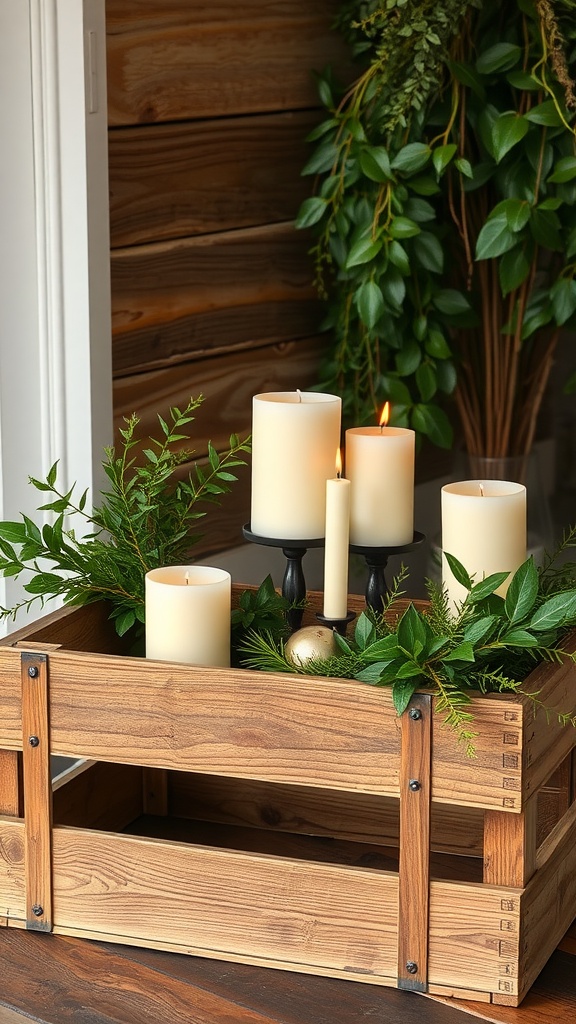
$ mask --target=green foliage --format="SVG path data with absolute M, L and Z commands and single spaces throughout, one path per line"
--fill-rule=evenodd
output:
M 137 463 L 135 450 L 140 443 L 136 430 L 140 419 L 134 414 L 125 420 L 120 448 L 106 447 L 103 465 L 110 486 L 92 512 L 86 511 L 87 491 L 75 499 L 74 486 L 64 494 L 57 485 L 57 462 L 51 468 L 45 480 L 29 479 L 35 488 L 51 498 L 37 510 L 52 513 L 52 522 L 39 527 L 24 514 L 19 522 L 0 522 L 0 573 L 18 578 L 23 572 L 32 576 L 23 588 L 31 596 L 12 608 L 0 608 L 0 618 L 13 618 L 20 608 L 29 609 L 34 602 L 60 596 L 66 604 L 78 605 L 100 600 L 109 602 L 117 634 L 122 635 L 133 627 L 140 630 L 144 621 L 144 576 L 150 569 L 189 560 L 191 547 L 200 539 L 197 524 L 207 513 L 204 504 L 217 503 L 236 479 L 235 468 L 245 464 L 239 453 L 249 452 L 249 443 L 232 434 L 228 450 L 220 455 L 209 441 L 207 467 L 196 464 L 189 474 L 179 479 L 178 468 L 192 459 L 193 451 L 181 445 L 189 439 L 185 430 L 204 398 L 191 398 L 185 410 L 170 408 L 168 420 L 159 415 L 160 439 L 149 438 L 151 446 L 142 450 L 143 461 Z M 82 524 L 82 537 L 73 524 Z
M 282 640 L 290 634 L 286 619 L 286 613 L 290 606 L 288 601 L 276 591 L 271 577 L 269 574 L 256 590 L 244 590 L 240 595 L 237 606 L 232 612 L 232 645 L 234 649 L 240 645 L 245 634 L 251 632 L 261 635 L 267 635 L 274 640 Z
M 542 388 L 560 325 L 576 326 L 576 155 L 573 123 L 576 101 L 571 75 L 576 63 L 576 3 L 572 0 L 516 0 L 504 5 L 495 0 L 448 0 L 440 5 L 431 0 L 344 0 L 337 23 L 360 63 L 359 75 L 346 90 L 340 88 L 329 71 L 318 77 L 319 92 L 328 116 L 309 136 L 316 148 L 302 173 L 315 176 L 315 195 L 304 201 L 295 224 L 315 232 L 316 285 L 327 306 L 326 326 L 333 336 L 320 387 L 342 394 L 345 417 L 352 422 L 373 422 L 375 412 L 387 398 L 393 403 L 393 422 L 411 426 L 440 446 L 451 446 L 452 430 L 445 411 L 448 396 L 455 392 L 469 450 L 490 456 L 529 449 Z M 532 401 L 535 411 L 521 411 Z
M 474 735 L 470 701 L 474 692 L 523 692 L 538 706 L 538 694 L 525 689 L 525 681 L 535 664 L 543 660 L 561 661 L 564 657 L 576 662 L 576 653 L 564 651 L 561 641 L 576 624 L 576 563 L 564 562 L 561 571 L 554 567 L 559 553 L 576 545 L 576 527 L 568 531 L 557 554 L 539 571 L 531 558 L 522 564 L 511 579 L 505 600 L 494 593 L 508 574 L 499 572 L 476 583 L 457 559 L 447 554 L 452 572 L 468 592 L 456 615 L 449 610 L 446 594 L 434 584 L 428 583 L 430 602 L 426 609 L 417 609 L 413 603 L 397 612 L 405 570 L 395 584 L 382 615 L 367 611 L 358 616 L 351 639 L 335 635 L 340 653 L 296 668 L 284 655 L 283 646 L 275 643 L 269 631 L 264 638 L 252 630 L 242 645 L 244 665 L 261 669 L 353 678 L 370 685 L 391 687 L 393 703 L 399 715 L 405 711 L 416 689 L 429 689 L 437 695 L 436 708 L 447 725 L 453 729 L 471 757 L 474 753 Z M 576 725 L 576 696 L 574 708 L 555 712 L 560 723 Z

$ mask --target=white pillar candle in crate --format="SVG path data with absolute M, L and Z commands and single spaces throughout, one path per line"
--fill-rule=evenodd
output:
M 145 582 L 146 657 L 159 660 L 168 660 L 204 666 L 230 667 L 231 575 L 223 569 L 213 567 L 193 565 L 161 567 L 147 572 Z
M 442 550 L 456 557 L 476 582 L 494 573 L 507 571 L 512 575 L 527 558 L 526 503 L 526 487 L 520 483 L 497 480 L 469 480 L 448 484 L 442 487 L 441 501 L 442 515 Z M 442 563 L 443 586 L 447 589 L 450 603 L 454 610 L 464 601 L 467 591 L 456 581 L 443 554 Z M 509 584 L 510 576 L 496 592 L 504 597 Z
M 258 536 L 297 541 L 325 537 L 326 482 L 334 473 L 334 454 L 340 444 L 341 416 L 341 397 L 326 394 L 296 391 L 292 392 L 275 392 L 256 395 L 253 400 L 251 531 Z
M 394 547 L 411 543 L 414 535 L 414 487 L 415 433 L 412 429 L 386 426 L 357 427 L 346 430 L 345 473 L 351 484 L 350 538 L 351 544 L 372 547 Z

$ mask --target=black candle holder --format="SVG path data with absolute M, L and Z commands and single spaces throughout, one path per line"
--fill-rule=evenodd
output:
M 365 593 L 366 603 L 375 613 L 381 614 L 389 590 L 385 577 L 385 571 L 389 557 L 409 552 L 421 545 L 425 539 L 425 535 L 415 530 L 412 542 L 398 546 L 369 546 L 350 544 L 350 552 L 361 555 L 365 558 L 368 574 Z
M 316 617 L 321 624 L 331 629 L 335 629 L 340 635 L 345 636 L 348 624 L 353 621 L 356 616 L 356 612 L 349 611 L 345 618 L 329 618 L 320 613 L 316 613 Z
M 280 547 L 287 561 L 282 586 L 282 595 L 290 605 L 286 614 L 288 623 L 292 631 L 299 629 L 301 625 L 304 611 L 303 607 L 307 592 L 302 563 L 303 558 L 309 548 L 324 546 L 325 542 L 324 538 L 307 539 L 285 539 L 265 537 L 254 534 L 250 528 L 250 524 L 246 524 L 242 529 L 243 536 L 248 541 L 266 546 Z

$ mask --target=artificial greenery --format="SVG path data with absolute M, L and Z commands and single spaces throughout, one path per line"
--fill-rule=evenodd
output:
M 330 70 L 319 76 L 319 93 L 328 116 L 309 136 L 315 147 L 303 173 L 315 176 L 315 193 L 302 204 L 296 225 L 316 231 L 314 254 L 318 290 L 325 299 L 331 338 L 320 387 L 341 393 L 347 420 L 371 422 L 384 399 L 393 401 L 393 422 L 414 428 L 440 446 L 451 446 L 452 428 L 445 411 L 448 395 L 454 394 L 468 452 L 483 456 L 521 455 L 529 451 L 560 328 L 576 326 L 576 159 L 575 136 L 576 0 L 445 0 L 344 0 L 337 21 L 361 67 L 349 87 L 338 86 Z
M 560 662 L 564 657 L 576 662 L 576 653 L 564 650 L 562 640 L 576 624 L 576 564 L 562 561 L 558 555 L 576 544 L 576 526 L 567 532 L 557 552 L 538 570 L 532 557 L 522 564 L 511 579 L 505 599 L 494 593 L 510 574 L 496 573 L 475 583 L 458 560 L 447 554 L 452 572 L 468 593 L 456 614 L 449 609 L 446 593 L 438 585 L 428 582 L 429 605 L 420 609 L 410 602 L 402 612 L 396 611 L 406 573 L 404 569 L 396 579 L 381 616 L 367 610 L 358 617 L 351 639 L 334 634 L 339 651 L 328 658 L 299 663 L 286 657 L 282 640 L 275 639 L 270 632 L 249 631 L 242 643 L 243 665 L 257 669 L 350 678 L 375 686 L 390 686 L 396 711 L 402 715 L 417 688 L 430 688 L 437 696 L 436 709 L 455 730 L 470 756 L 474 754 L 474 728 L 469 704 L 474 693 L 505 692 L 525 693 L 538 706 L 538 693 L 525 688 L 525 681 L 536 662 L 547 660 Z M 576 707 L 556 714 L 560 722 L 576 725 Z
M 11 608 L 0 608 L 0 618 L 14 618 L 20 607 L 28 610 L 34 602 L 56 597 L 68 604 L 78 605 L 101 600 L 109 601 L 116 631 L 121 636 L 134 627 L 141 632 L 144 621 L 145 572 L 158 567 L 190 560 L 190 548 L 202 537 L 197 524 L 207 513 L 203 505 L 218 501 L 236 479 L 234 469 L 245 464 L 239 453 L 249 452 L 249 440 L 242 441 L 233 433 L 227 450 L 220 455 L 209 441 L 207 465 L 196 464 L 186 475 L 179 469 L 193 458 L 194 451 L 182 445 L 190 439 L 185 429 L 194 419 L 193 414 L 203 402 L 203 396 L 191 398 L 184 410 L 172 407 L 166 420 L 158 414 L 160 438 L 149 438 L 150 447 L 145 447 L 138 461 L 136 452 L 142 442 L 136 433 L 140 418 L 135 414 L 125 419 L 126 427 L 119 430 L 122 440 L 118 447 L 106 447 L 103 465 L 109 488 L 100 494 L 100 503 L 89 512 L 87 490 L 75 499 L 75 486 L 63 493 L 57 483 L 58 462 L 53 465 L 44 481 L 29 477 L 31 485 L 51 498 L 37 510 L 51 514 L 54 520 L 40 527 L 25 514 L 19 522 L 0 522 L 0 570 L 6 577 L 32 573 L 24 588 L 29 596 Z

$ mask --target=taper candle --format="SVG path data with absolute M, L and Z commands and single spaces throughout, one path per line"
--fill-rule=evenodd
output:
M 325 538 L 323 615 L 329 619 L 345 619 L 347 614 L 348 596 L 350 492 L 350 481 L 341 477 L 342 462 L 340 450 L 338 449 L 336 463 L 336 477 L 326 481 L 326 515 Z
M 341 399 L 337 396 L 312 392 L 296 392 L 261 393 L 253 397 L 251 531 L 258 536 L 297 541 L 324 537 L 326 510 L 326 481 L 334 474 L 334 454 L 340 443 L 341 415 Z
M 456 557 L 476 582 L 493 573 L 507 571 L 512 575 L 526 559 L 526 488 L 520 483 L 497 480 L 470 480 L 444 485 L 441 494 L 442 522 L 442 550 Z M 453 611 L 464 601 L 467 591 L 455 579 L 443 554 L 442 563 L 442 579 Z M 511 576 L 496 591 L 505 597 Z
M 223 569 L 206 566 L 178 566 L 160 567 L 149 571 L 145 579 L 145 613 L 146 657 L 161 660 L 177 661 L 196 665 L 230 667 L 231 575 Z

